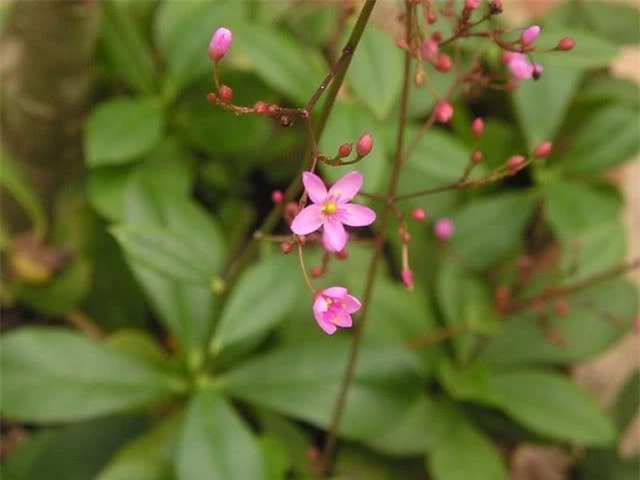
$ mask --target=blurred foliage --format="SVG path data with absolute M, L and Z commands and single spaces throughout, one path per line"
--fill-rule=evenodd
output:
M 69 185 L 60 197 L 51 226 L 17 161 L 3 155 L 2 184 L 27 213 L 36 236 L 73 251 L 64 268 L 33 272 L 10 225 L 2 227 L 2 248 L 18 274 L 10 281 L 3 279 L 3 301 L 48 317 L 67 318 L 84 311 L 105 337 L 98 340 L 61 326 L 24 326 L 2 334 L 2 416 L 9 422 L 39 427 L 7 459 L 3 473 L 7 479 L 194 480 L 276 480 L 313 478 L 312 459 L 329 425 L 349 348 L 350 332 L 326 339 L 316 327 L 296 259 L 266 246 L 229 292 L 220 279 L 270 205 L 270 191 L 289 184 L 302 157 L 306 134 L 300 124 L 286 130 L 261 117 L 238 117 L 208 105 L 205 95 L 213 89 L 206 47 L 213 30 L 223 24 L 234 32 L 234 44 L 221 66 L 222 79 L 234 88 L 234 103 L 251 105 L 259 100 L 293 106 L 305 103 L 328 70 L 332 42 L 348 34 L 350 23 L 336 33 L 336 5 L 305 3 L 292 9 L 284 2 L 190 0 L 104 1 L 99 56 L 99 97 L 84 127 L 87 178 L 82 186 Z M 415 207 L 427 208 L 429 221 L 411 225 L 410 257 L 418 286 L 409 294 L 397 279 L 401 245 L 392 227 L 385 261 L 377 280 L 370 319 L 341 429 L 335 478 L 381 479 L 496 480 L 507 477 L 509 452 L 519 444 L 535 442 L 581 447 L 574 479 L 633 479 L 634 464 L 618 459 L 614 445 L 638 409 L 637 373 L 608 412 L 563 373 L 563 368 L 593 357 L 614 345 L 628 331 L 639 310 L 637 289 L 622 277 L 600 282 L 568 298 L 567 315 L 547 304 L 543 313 L 526 309 L 503 316 L 494 309 L 496 288 L 507 285 L 517 301 L 588 278 L 624 262 L 625 238 L 619 219 L 623 201 L 614 186 L 604 183 L 603 174 L 639 152 L 637 85 L 612 77 L 607 67 L 622 44 L 638 43 L 638 10 L 591 1 L 565 3 L 544 19 L 541 45 L 571 34 L 578 44 L 572 53 L 540 53 L 545 69 L 540 82 L 523 82 L 518 90 L 457 99 L 453 127 L 434 129 L 416 148 L 400 178 L 399 193 L 449 184 L 459 178 L 473 149 L 480 148 L 486 156 L 471 178 L 481 177 L 513 155 L 529 151 L 542 141 L 554 141 L 554 155 L 512 179 L 476 190 L 454 191 L 402 203 L 406 216 Z M 327 154 L 369 130 L 377 147 L 361 165 L 367 192 L 383 193 L 392 159 L 401 81 L 401 56 L 391 37 L 369 24 L 319 146 Z M 361 292 L 371 250 L 355 244 L 345 262 L 332 262 L 325 279 Z M 409 138 L 417 132 L 434 99 L 412 87 Z M 451 244 L 437 243 L 431 233 L 433 219 L 452 217 L 457 229 Z M 441 332 L 445 326 L 462 332 L 415 349 L 410 342 Z M 487 130 L 479 142 L 470 136 L 467 124 L 476 115 L 484 116 Z M 445 93 L 452 76 L 429 71 L 435 90 Z M 482 58 L 488 68 L 499 69 L 499 50 L 489 48 Z M 332 181 L 349 170 L 323 167 L 322 173 Z M 518 261 L 534 257 L 534 271 L 523 274 Z M 306 261 L 319 265 L 320 253 L 312 251 Z

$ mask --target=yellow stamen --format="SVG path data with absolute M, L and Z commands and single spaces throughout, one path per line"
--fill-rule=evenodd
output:
M 322 211 L 327 214 L 332 214 L 336 213 L 337 209 L 337 205 L 333 202 L 331 202 L 326 204 L 322 207 Z

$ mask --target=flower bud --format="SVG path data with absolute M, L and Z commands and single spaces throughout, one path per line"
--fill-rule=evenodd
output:
M 501 285 L 496 288 L 494 292 L 495 304 L 496 310 L 500 313 L 506 313 L 510 305 L 511 301 L 511 289 L 507 286 Z
M 347 157 L 351 154 L 352 150 L 352 144 L 350 143 L 345 143 L 340 146 L 338 150 L 338 156 L 342 158 Z
M 450 103 L 446 102 L 447 101 L 442 101 L 437 104 L 434 111 L 435 120 L 440 123 L 448 123 L 453 116 L 454 110 Z
M 272 202 L 277 205 L 282 203 L 284 199 L 284 195 L 282 191 L 278 190 L 274 190 L 271 195 Z
M 484 131 L 484 123 L 482 118 L 478 117 L 473 120 L 471 126 L 471 130 L 472 134 L 475 138 L 479 138 L 483 135 Z
M 444 242 L 449 240 L 453 236 L 454 230 L 454 225 L 452 221 L 448 218 L 444 218 L 437 221 L 434 225 L 434 234 L 437 239 Z
M 524 30 L 521 34 L 520 38 L 520 42 L 522 46 L 529 46 L 533 44 L 537 38 L 540 32 L 540 26 L 536 25 L 532 25 Z
M 520 170 L 522 166 L 525 162 L 525 157 L 524 157 L 520 155 L 516 155 L 511 157 L 507 160 L 507 168 L 509 172 L 511 175 L 515 174 L 519 170 Z
M 429 25 L 430 24 L 434 24 L 437 20 L 438 18 L 435 12 L 429 11 L 426 18 Z
M 431 39 L 436 42 L 438 42 L 438 43 L 442 41 L 442 36 L 443 38 L 442 32 L 438 31 L 436 31 L 431 35 Z
M 324 272 L 322 268 L 320 267 L 314 267 L 310 269 L 310 274 L 312 278 L 320 278 L 323 274 Z
M 335 252 L 335 257 L 339 260 L 346 260 L 348 257 L 348 252 L 346 248 L 344 248 L 344 249 L 338 252 Z
M 233 95 L 233 90 L 228 85 L 224 84 L 220 86 L 218 94 L 221 101 L 221 102 L 225 103 L 229 103 L 232 101 Z
M 423 59 L 430 59 L 435 58 L 439 51 L 439 46 L 437 42 L 432 39 L 426 39 L 423 43 L 421 47 L 421 54 Z
M 474 10 L 478 8 L 479 4 L 479 0 L 466 0 L 465 2 L 465 6 L 464 8 L 468 10 Z
M 473 152 L 471 156 L 471 162 L 474 164 L 478 164 L 482 162 L 483 160 L 483 156 L 482 152 L 476 150 L 476 151 Z
M 254 111 L 259 114 L 263 114 L 267 113 L 268 107 L 266 103 L 262 101 L 259 101 L 254 104 Z
M 368 155 L 372 150 L 373 145 L 373 141 L 372 136 L 368 133 L 364 133 L 359 139 L 356 146 L 356 150 L 359 157 L 364 157 Z
M 211 60 L 217 63 L 227 54 L 232 42 L 232 33 L 229 29 L 221 27 L 216 30 L 210 41 L 208 51 L 208 55 Z
M 452 64 L 451 60 L 449 56 L 445 54 L 440 54 L 442 55 L 438 55 L 434 64 L 434 68 L 439 72 L 445 73 L 450 71 Z
M 557 300 L 554 304 L 554 309 L 555 313 L 559 316 L 566 316 L 570 311 L 570 307 L 568 303 L 564 300 Z
M 572 50 L 575 46 L 575 41 L 573 38 L 569 37 L 565 37 L 561 39 L 560 39 L 556 47 L 557 50 L 564 51 L 568 51 Z
M 491 0 L 489 4 L 490 15 L 496 15 L 502 13 L 503 9 L 502 0 Z
M 417 208 L 413 209 L 411 214 L 413 219 L 418 222 L 423 222 L 426 218 L 426 213 L 424 209 L 420 208 Z
M 405 269 L 401 271 L 401 279 L 408 291 L 413 291 L 415 287 L 414 280 L 413 272 L 409 269 Z
M 538 158 L 546 158 L 551 154 L 552 150 L 552 143 L 550 142 L 544 142 L 535 147 L 534 152 L 534 156 Z
M 280 243 L 280 249 L 282 253 L 286 255 L 290 253 L 293 249 L 293 244 L 290 242 L 285 242 L 287 241 Z

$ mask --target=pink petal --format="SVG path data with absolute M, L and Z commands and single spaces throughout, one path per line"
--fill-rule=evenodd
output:
M 321 216 L 322 211 L 321 207 L 317 205 L 310 205 L 297 214 L 291 225 L 291 230 L 298 235 L 306 235 L 319 229 L 323 223 L 322 214 Z
M 337 326 L 331 323 L 320 320 L 316 318 L 318 324 L 323 331 L 329 335 L 333 335 L 336 331 L 337 330 Z
M 348 202 L 352 199 L 361 188 L 363 183 L 363 175 L 359 172 L 355 171 L 347 174 L 340 179 L 330 188 L 328 193 L 330 197 L 332 197 L 340 204 Z
M 526 61 L 515 60 L 509 63 L 509 69 L 512 76 L 516 79 L 520 80 L 531 79 L 533 72 L 533 66 Z
M 325 186 L 321 178 L 314 174 L 310 172 L 303 172 L 303 183 L 308 194 L 313 203 L 319 204 L 324 202 L 327 196 L 327 191 Z
M 339 287 L 335 286 L 337 287 L 331 287 L 326 289 L 322 291 L 322 295 L 328 296 L 329 297 L 343 299 L 343 297 L 347 296 L 348 292 L 349 291 L 345 288 L 343 287 Z
M 375 212 L 369 208 L 361 205 L 348 203 L 340 206 L 337 211 L 335 218 L 346 225 L 356 227 L 367 226 L 373 223 L 376 218 Z
M 318 295 L 314 301 L 312 308 L 316 318 L 323 318 L 323 314 L 329 310 L 329 306 L 326 300 L 322 295 Z
M 348 237 L 343 225 L 337 219 L 329 218 L 323 223 L 323 241 L 336 251 L 342 251 L 346 244 Z
M 339 327 L 348 328 L 352 326 L 352 319 L 350 315 L 345 312 L 343 312 L 340 314 L 332 320 L 332 324 L 339 326 Z
M 361 304 L 359 300 L 353 296 L 349 295 L 347 295 L 345 299 L 346 308 L 346 312 L 350 314 L 353 313 L 357 312 L 361 308 Z

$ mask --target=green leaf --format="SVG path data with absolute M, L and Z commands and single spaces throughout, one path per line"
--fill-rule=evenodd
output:
M 213 277 L 217 272 L 213 269 L 218 267 L 217 252 L 196 251 L 197 246 L 191 243 L 188 236 L 175 233 L 166 228 L 154 227 L 147 225 L 125 225 L 114 226 L 111 230 L 131 262 L 150 268 L 173 279 L 196 284 L 209 285 Z
M 640 390 L 640 370 L 636 369 L 634 373 L 627 379 L 625 384 L 621 391 L 617 394 L 614 407 L 614 419 L 619 432 L 622 433 L 628 428 L 633 420 L 640 412 L 640 400 L 638 393 Z
M 439 363 L 438 376 L 441 383 L 448 394 L 453 398 L 459 401 L 474 401 L 492 406 L 500 403 L 502 399 L 496 392 L 491 383 L 491 373 L 486 365 L 476 362 L 460 367 L 455 366 L 449 359 L 443 357 Z
M 308 436 L 299 425 L 280 416 L 269 411 L 260 409 L 257 413 L 262 430 L 265 432 L 268 438 L 277 440 L 285 451 L 292 468 L 301 475 L 305 475 L 312 476 L 312 469 L 307 457 L 308 452 L 311 447 L 312 443 Z
M 506 468 L 496 447 L 451 404 L 442 402 L 436 405 L 438 409 L 437 420 L 435 424 L 431 426 L 437 432 L 435 437 L 437 441 L 427 448 L 427 459 L 429 470 L 434 480 L 498 480 L 507 478 Z
M 259 444 L 265 469 L 264 479 L 269 480 L 286 480 L 288 477 L 288 471 L 290 467 L 290 461 L 287 455 L 285 448 L 280 441 L 273 437 L 269 436 L 261 436 L 259 440 Z
M 328 71 L 326 64 L 317 51 L 304 48 L 301 44 L 282 32 L 265 26 L 253 24 L 238 25 L 234 33 L 234 48 L 238 56 L 238 62 L 253 69 L 263 80 L 275 90 L 285 95 L 292 100 L 303 105 L 309 100 Z
M 170 360 L 162 350 L 154 338 L 144 331 L 131 329 L 121 329 L 110 335 L 106 340 L 109 347 L 125 355 L 131 356 L 135 359 L 153 366 L 160 367 L 166 370 L 170 368 Z
M 535 52 L 533 59 L 544 66 L 543 79 L 549 69 L 558 67 L 575 70 L 605 68 L 609 66 L 618 52 L 618 47 L 601 37 L 592 34 L 584 30 L 563 27 L 559 28 L 544 28 L 540 38 L 536 43 L 536 47 L 542 51 Z M 575 40 L 575 47 L 570 52 L 546 51 L 542 50 L 555 48 L 559 39 L 568 36 Z
M 532 81 L 522 82 L 512 96 L 515 109 L 522 133 L 526 140 L 528 149 L 532 150 L 540 143 L 546 141 L 553 141 L 563 121 L 580 80 L 582 72 L 578 70 L 572 70 L 559 66 L 548 66 L 538 81 Z
M 587 446 L 610 446 L 615 439 L 615 429 L 610 419 L 605 416 L 597 405 L 595 399 L 581 390 L 567 379 L 559 375 L 540 371 L 523 371 L 496 373 L 492 378 L 492 383 L 502 396 L 502 409 L 515 420 L 534 432 L 556 440 L 565 441 Z
M 128 163 L 133 161 L 153 148 L 160 141 L 164 125 L 163 114 L 156 99 L 148 97 L 141 97 L 134 99 L 114 99 L 102 103 L 92 111 L 87 122 L 84 143 L 87 165 L 91 167 Z
M 243 274 L 238 283 L 232 291 L 212 341 L 211 348 L 216 353 L 231 345 L 238 344 L 261 337 L 283 319 L 291 309 L 293 303 L 301 291 L 299 265 L 294 259 L 277 255 L 266 258 Z
M 191 400 L 177 445 L 174 459 L 178 480 L 199 480 L 222 479 L 229 480 L 266 479 L 263 463 L 256 439 L 250 430 L 218 391 L 200 390 Z
M 558 239 L 565 241 L 592 227 L 605 223 L 609 223 L 612 218 L 618 218 L 622 207 L 622 200 L 616 191 L 600 189 L 585 183 L 575 183 L 567 181 L 546 184 L 543 188 L 543 197 L 546 215 L 551 228 Z
M 402 86 L 402 57 L 399 53 L 394 41 L 391 37 L 375 27 L 370 27 L 365 30 L 347 74 L 346 80 L 359 98 L 366 104 L 377 119 L 382 120 L 388 117 L 394 105 L 398 101 Z
M 120 449 L 101 473 L 97 476 L 97 480 L 174 480 L 171 462 L 179 426 L 182 415 L 174 414 L 160 422 L 141 436 L 126 444 Z
M 598 174 L 604 170 L 612 168 L 632 159 L 640 150 L 640 133 L 635 126 L 638 116 L 638 110 L 624 105 L 611 105 L 600 109 L 589 116 L 581 126 L 569 139 L 569 147 L 566 154 L 557 160 L 560 168 L 566 172 L 581 174 Z
M 99 344 L 69 330 L 59 328 L 33 327 L 18 330 L 4 336 L 2 340 L 2 366 L 3 376 L 2 401 L 3 415 L 13 419 L 38 423 L 48 423 L 80 420 L 157 403 L 168 399 L 182 388 L 181 380 L 172 375 L 112 351 Z
M 605 282 L 573 295 L 567 299 L 571 310 L 566 316 L 560 317 L 554 315 L 550 306 L 548 308 L 547 328 L 556 333 L 563 339 L 563 345 L 557 345 L 550 342 L 538 320 L 537 314 L 523 313 L 508 318 L 499 334 L 490 340 L 480 354 L 478 359 L 491 365 L 500 366 L 513 366 L 527 364 L 542 364 L 563 365 L 587 360 L 607 350 L 624 336 L 638 311 L 638 294 L 631 283 L 622 279 L 617 279 L 613 281 Z
M 104 13 L 101 26 L 101 44 L 109 62 L 115 70 L 125 81 L 131 87 L 139 93 L 150 94 L 156 92 L 156 74 L 152 54 L 133 18 L 122 8 L 122 2 L 106 1 L 101 4 Z
M 517 251 L 523 238 L 524 230 L 535 208 L 535 198 L 527 193 L 506 193 L 479 199 L 466 205 L 452 217 L 455 227 L 455 232 L 451 243 L 453 248 L 466 264 L 479 268 L 487 268 L 499 260 Z
M 353 103 L 337 102 L 328 121 L 320 142 L 320 149 L 327 155 L 334 155 L 343 143 L 353 143 L 355 153 L 355 144 L 361 135 L 368 132 L 372 135 L 374 142 L 372 152 L 361 161 L 352 166 L 336 167 L 321 164 L 320 168 L 324 176 L 332 183 L 351 171 L 358 170 L 364 175 L 364 190 L 371 192 L 379 191 L 383 184 L 388 166 L 385 156 L 386 144 L 381 123 L 377 123 L 370 113 Z
M 128 257 L 127 260 L 136 278 L 143 288 L 149 299 L 152 306 L 160 318 L 176 337 L 183 347 L 187 349 L 192 368 L 196 368 L 203 359 L 203 349 L 208 338 L 215 299 L 209 287 L 182 283 L 159 273 L 155 270 Z M 199 252 L 207 252 L 216 258 L 217 265 L 213 272 L 217 271 L 221 268 L 225 250 L 223 237 L 215 220 L 193 202 L 182 197 L 146 185 L 135 185 L 127 192 L 125 212 L 127 224 L 150 225 L 181 234 L 189 231 L 189 242 Z
M 636 82 L 628 78 L 612 77 L 608 75 L 602 76 L 590 77 L 580 90 L 577 99 L 582 102 L 599 102 L 603 104 L 609 103 L 618 104 L 622 104 L 636 108 L 640 108 L 640 85 Z
M 228 392 L 254 404 L 263 406 L 322 427 L 329 426 L 332 407 L 338 392 L 349 347 L 349 342 L 339 338 L 332 338 L 330 342 L 326 341 L 309 344 L 296 344 L 282 348 L 266 356 L 253 360 L 234 369 L 221 379 L 222 384 Z M 414 358 L 400 348 L 372 342 L 363 344 L 355 374 L 355 379 L 350 389 L 340 433 L 347 437 L 368 441 L 395 424 L 414 401 L 420 390 L 419 368 Z
M 148 422 L 143 417 L 119 416 L 117 417 L 106 417 L 70 425 L 56 430 L 43 430 L 30 434 L 28 438 L 20 443 L 3 465 L 3 477 L 12 480 L 28 480 L 37 479 L 58 480 L 84 480 L 95 477 L 121 444 L 141 432 Z

